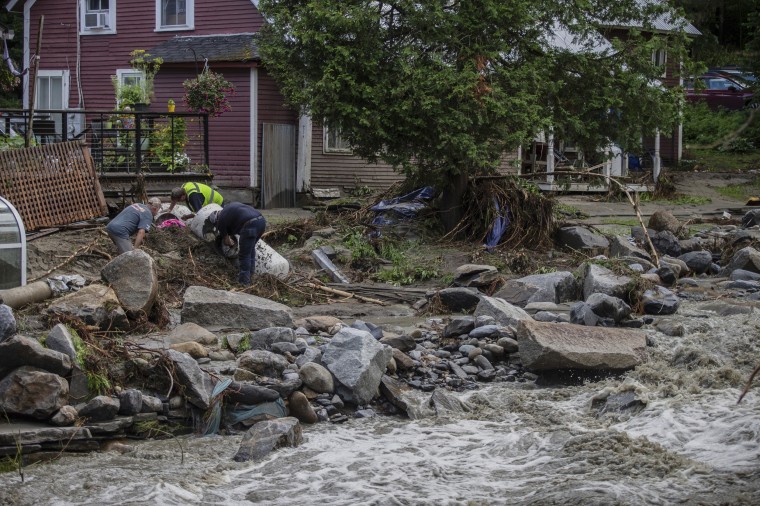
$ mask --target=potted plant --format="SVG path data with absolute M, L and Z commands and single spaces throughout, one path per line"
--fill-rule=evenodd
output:
M 234 86 L 229 82 L 225 80 L 222 74 L 215 73 L 206 66 L 197 78 L 184 81 L 183 86 L 185 90 L 184 101 L 191 111 L 199 113 L 207 113 L 212 116 L 218 116 L 231 109 L 228 98 L 234 94 Z
M 115 92 L 116 97 L 117 107 L 122 110 L 126 107 L 134 108 L 135 104 L 142 103 L 144 96 L 143 88 L 138 84 L 125 84 L 121 83 L 116 75 L 112 75 L 111 77 Z
M 166 117 L 167 122 L 163 125 L 156 128 L 151 135 L 151 139 L 150 150 L 155 160 L 164 168 L 169 172 L 173 172 L 186 169 L 189 165 L 190 159 L 185 151 L 185 147 L 188 141 L 185 120 L 180 117 Z
M 168 112 L 171 113 L 175 112 L 175 103 L 173 99 L 169 99 L 167 103 Z
M 141 90 L 142 96 L 140 101 L 134 104 L 137 111 L 141 109 L 141 104 L 150 104 L 153 96 L 154 88 L 154 79 L 164 61 L 161 57 L 152 57 L 152 55 L 141 49 L 135 49 L 130 54 L 131 58 L 129 62 L 132 68 L 142 73 L 142 78 L 138 86 Z

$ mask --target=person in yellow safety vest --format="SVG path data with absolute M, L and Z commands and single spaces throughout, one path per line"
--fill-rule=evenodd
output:
M 194 217 L 197 212 L 202 208 L 212 203 L 224 206 L 224 201 L 223 197 L 218 191 L 211 187 L 202 183 L 188 182 L 181 186 L 173 189 L 171 193 L 171 204 L 168 210 L 170 213 L 178 202 L 186 202 L 188 207 L 194 213 L 182 216 L 182 219 L 188 219 Z

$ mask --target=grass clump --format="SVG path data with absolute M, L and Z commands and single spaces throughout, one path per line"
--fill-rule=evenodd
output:
M 760 195 L 760 179 L 756 179 L 748 183 L 730 185 L 716 188 L 716 191 L 720 194 L 725 197 L 743 201 L 746 201 L 749 197 Z

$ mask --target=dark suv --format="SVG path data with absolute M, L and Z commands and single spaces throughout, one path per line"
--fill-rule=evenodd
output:
M 683 82 L 687 101 L 705 101 L 711 109 L 717 109 L 721 107 L 732 110 L 737 110 L 749 107 L 758 107 L 758 102 L 745 81 L 724 73 L 710 72 Z

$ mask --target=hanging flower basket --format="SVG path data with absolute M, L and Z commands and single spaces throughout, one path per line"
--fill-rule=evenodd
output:
M 185 90 L 184 100 L 190 111 L 200 113 L 207 113 L 212 116 L 219 116 L 225 112 L 232 110 L 227 98 L 234 95 L 234 87 L 230 82 L 226 81 L 222 75 L 214 72 L 207 68 L 205 68 L 197 78 L 184 81 L 183 86 Z

